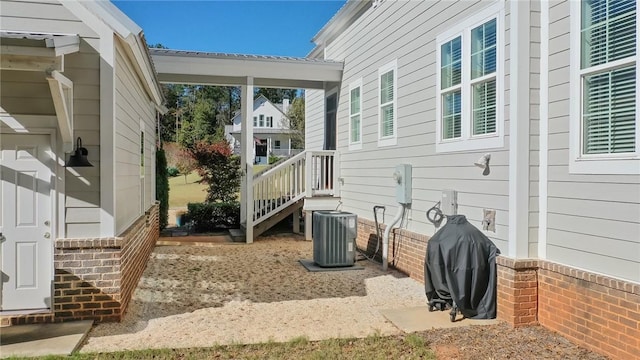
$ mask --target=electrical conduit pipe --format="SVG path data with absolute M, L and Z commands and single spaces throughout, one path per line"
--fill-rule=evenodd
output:
M 395 225 L 403 218 L 405 209 L 405 205 L 400 203 L 400 207 L 397 214 L 392 221 L 386 228 L 383 236 L 382 259 L 382 270 L 385 271 L 388 269 L 388 253 L 389 237 L 392 230 Z

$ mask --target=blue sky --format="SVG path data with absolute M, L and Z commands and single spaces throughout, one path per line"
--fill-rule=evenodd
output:
M 304 57 L 313 47 L 311 39 L 345 2 L 344 0 L 308 0 L 272 1 L 268 0 L 254 1 L 241 0 L 177 1 L 113 1 L 118 7 L 143 29 L 148 43 L 153 44 L 160 43 L 171 49 L 266 55 L 274 55 Z

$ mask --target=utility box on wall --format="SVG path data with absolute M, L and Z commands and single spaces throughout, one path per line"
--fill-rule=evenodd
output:
M 400 164 L 395 167 L 395 171 L 393 177 L 396 183 L 396 201 L 401 204 L 410 204 L 412 201 L 412 166 L 409 164 Z

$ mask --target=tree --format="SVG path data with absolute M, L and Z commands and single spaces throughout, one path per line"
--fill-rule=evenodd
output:
M 292 147 L 296 149 L 304 149 L 305 143 L 305 103 L 304 98 L 300 97 L 296 97 L 293 101 L 287 113 L 287 117 L 288 117 L 290 121 L 289 128 L 294 131 L 291 136 L 292 142 Z
M 201 181 L 208 185 L 206 202 L 230 202 L 237 201 L 237 194 L 239 190 L 241 177 L 240 163 L 240 159 L 232 154 L 232 151 L 226 141 L 221 141 L 213 143 L 201 142 L 196 143 L 194 147 L 189 151 L 198 164 L 197 170 L 202 179 Z
M 275 104 L 281 104 L 285 98 L 289 99 L 293 99 L 296 97 L 297 89 L 287 89 L 265 88 L 256 88 L 254 92 L 254 96 L 263 95 L 270 101 Z
M 159 210 L 159 222 L 160 230 L 164 229 L 168 223 L 169 193 L 169 185 L 167 169 L 167 162 L 164 150 L 159 148 L 156 153 L 156 200 L 160 201 Z
M 196 170 L 198 164 L 189 151 L 181 149 L 175 154 L 176 158 L 175 168 L 176 167 L 180 173 L 184 175 L 185 185 L 187 182 L 187 177 L 192 171 Z

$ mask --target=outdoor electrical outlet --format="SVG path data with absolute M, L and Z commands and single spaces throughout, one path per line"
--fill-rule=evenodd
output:
M 483 219 L 482 224 L 483 230 L 490 231 L 495 233 L 495 222 L 496 210 L 490 209 L 483 209 Z

